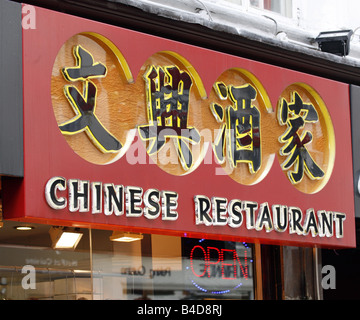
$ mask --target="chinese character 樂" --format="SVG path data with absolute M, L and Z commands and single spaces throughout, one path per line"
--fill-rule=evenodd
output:
M 200 141 L 200 134 L 196 128 L 188 126 L 189 101 L 192 82 L 190 75 L 185 71 L 180 71 L 177 66 L 158 67 L 150 66 L 144 75 L 144 79 L 146 83 L 146 95 L 148 107 L 148 118 L 149 124 L 138 126 L 139 134 L 142 140 L 149 142 L 148 153 L 151 155 L 159 152 L 166 142 L 168 138 L 172 139 L 176 148 L 180 162 L 184 170 L 188 170 L 192 167 L 193 163 L 192 153 L 188 144 L 198 144 Z
M 313 135 L 305 129 L 299 137 L 299 130 L 303 129 L 306 123 L 316 123 L 319 119 L 318 114 L 315 108 L 311 103 L 305 104 L 298 93 L 294 91 L 292 100 L 290 104 L 284 99 L 282 99 L 278 114 L 278 118 L 280 125 L 287 125 L 287 129 L 283 135 L 278 140 L 286 145 L 280 149 L 280 154 L 288 157 L 287 158 L 282 165 L 283 170 L 289 170 L 293 165 L 295 170 L 288 172 L 288 176 L 293 185 L 301 182 L 305 171 L 312 180 L 324 178 L 324 171 L 319 167 L 311 156 L 306 147 L 306 145 L 312 142 Z
M 256 106 L 251 104 L 256 98 L 257 93 L 255 88 L 249 84 L 242 86 L 235 86 L 231 85 L 227 86 L 222 82 L 217 82 L 214 86 L 215 91 L 221 100 L 225 100 L 230 99 L 232 104 L 225 109 L 220 105 L 214 102 L 211 106 L 212 112 L 218 122 L 222 123 L 222 126 L 214 144 L 214 151 L 217 158 L 220 163 L 224 163 L 226 153 L 232 168 L 236 168 L 238 163 L 248 163 L 250 173 L 254 174 L 260 169 L 261 165 L 260 123 L 260 113 Z

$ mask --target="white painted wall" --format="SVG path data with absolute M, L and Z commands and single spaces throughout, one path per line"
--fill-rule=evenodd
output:
M 236 12 L 236 7 L 241 11 L 261 16 L 267 16 L 276 20 L 279 26 L 289 34 L 288 30 L 297 30 L 297 32 L 303 33 L 306 39 L 306 34 L 310 34 L 313 38 L 323 31 L 332 31 L 349 29 L 355 31 L 351 41 L 351 47 L 350 56 L 360 60 L 360 0 L 271 0 L 278 1 L 283 9 L 282 14 L 277 13 L 264 9 L 264 0 L 194 0 L 197 1 L 203 1 L 207 3 L 221 3 L 225 6 L 231 6 Z M 307 43 L 304 40 L 297 41 Z
M 288 15 L 289 23 L 298 25 L 298 26 L 311 31 L 321 31 L 343 29 L 352 29 L 354 30 L 360 26 L 360 0 L 272 0 L 280 3 L 280 5 L 283 9 L 283 16 Z M 237 5 L 239 9 L 253 12 L 262 11 L 262 14 L 272 14 L 268 11 L 263 9 L 264 5 L 264 0 L 203 0 L 204 2 L 221 3 L 221 1 L 225 5 Z
M 360 0 L 293 0 L 293 5 L 296 9 L 294 10 L 299 10 L 300 16 L 300 26 L 306 29 L 314 31 L 329 31 L 341 29 L 350 29 L 354 30 L 360 26 Z
M 360 67 L 360 0 L 270 0 L 277 2 L 277 7 L 282 9 L 282 14 L 263 9 L 268 0 L 108 0 L 136 7 L 144 11 L 171 19 L 189 23 L 202 25 L 208 28 L 242 36 L 257 41 L 267 42 L 272 45 L 281 46 L 288 50 L 296 50 L 312 55 L 321 55 L 324 59 L 335 60 L 340 63 L 355 65 Z M 333 31 L 346 29 L 356 30 L 356 35 L 351 38 L 350 55 L 345 58 L 320 52 L 315 39 L 321 31 Z

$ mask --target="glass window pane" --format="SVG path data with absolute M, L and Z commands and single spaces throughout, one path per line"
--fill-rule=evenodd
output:
M 0 229 L 0 299 L 19 300 L 65 300 L 92 299 L 92 287 L 89 248 L 89 239 L 87 230 L 82 230 L 84 234 L 75 250 L 60 250 L 52 249 L 52 242 L 49 233 L 50 226 L 45 225 L 31 224 L 34 228 L 28 231 L 19 231 L 14 228 L 18 223 L 6 221 L 3 228 Z
M 197 239 L 182 238 L 183 252 L 183 262 L 184 288 L 190 298 L 197 299 L 212 299 L 217 298 L 224 299 L 254 299 L 254 280 L 253 269 L 252 246 L 246 243 Z
M 94 280 L 99 279 L 102 283 L 102 299 L 111 299 L 142 300 L 147 299 L 156 300 L 203 299 L 254 299 L 254 282 L 253 269 L 252 246 L 246 243 L 242 243 L 183 238 L 159 235 L 144 235 L 143 240 L 128 243 L 110 242 L 109 238 L 112 232 L 93 230 L 93 240 L 94 244 L 93 259 Z
M 246 243 L 175 237 L 160 235 L 143 234 L 143 240 L 131 242 L 118 242 L 109 240 L 113 231 L 79 229 L 84 234 L 75 249 L 53 249 L 53 240 L 49 233 L 51 226 L 34 224 L 32 230 L 20 232 L 14 229 L 15 223 L 7 221 L 0 230 L 0 299 L 25 300 L 78 300 L 83 299 L 92 300 L 140 300 L 149 299 L 153 300 L 208 299 L 254 299 L 254 278 L 252 245 Z

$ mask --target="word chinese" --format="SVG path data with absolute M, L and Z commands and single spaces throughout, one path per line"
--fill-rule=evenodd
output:
M 161 220 L 177 220 L 178 214 L 176 210 L 178 197 L 177 193 L 170 191 L 161 191 L 154 189 L 149 189 L 144 192 L 142 188 L 138 187 L 109 184 L 104 184 L 100 182 L 94 182 L 90 183 L 89 181 L 72 179 L 67 180 L 62 177 L 53 177 L 47 183 L 45 189 L 45 195 L 48 205 L 52 208 L 58 210 L 68 207 L 70 212 L 92 212 L 92 214 L 99 214 L 103 212 L 106 216 L 114 215 L 120 216 L 125 214 L 128 218 L 133 217 L 135 218 L 143 216 L 150 220 L 157 219 L 162 214 Z M 69 188 L 67 197 L 59 195 L 58 192 L 62 192 Z
M 343 238 L 344 234 L 344 223 L 347 214 L 321 210 L 316 213 L 313 208 L 306 211 L 305 219 L 301 209 L 296 207 L 290 207 L 283 205 L 274 205 L 270 208 L 269 203 L 263 203 L 259 206 L 256 202 L 233 200 L 229 201 L 225 198 L 213 197 L 211 200 L 205 196 L 198 195 L 194 197 L 195 207 L 196 225 L 215 226 L 229 226 L 233 228 L 238 228 L 242 226 L 245 215 L 246 225 L 246 229 L 260 231 L 264 229 L 268 232 L 276 231 L 280 233 L 288 231 L 291 234 L 306 236 L 311 233 L 312 237 L 330 237 Z

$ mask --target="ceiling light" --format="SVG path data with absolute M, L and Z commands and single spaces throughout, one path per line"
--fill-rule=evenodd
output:
M 28 231 L 34 229 L 34 227 L 32 226 L 18 226 L 14 227 L 16 230 L 23 231 Z
M 350 50 L 350 39 L 353 32 L 352 30 L 342 30 L 338 31 L 333 31 L 321 32 L 315 40 L 318 44 L 321 51 L 335 54 L 341 56 L 345 56 L 349 54 Z
M 117 231 L 113 231 L 112 237 L 111 235 L 110 238 L 111 241 L 126 242 L 131 242 L 141 240 L 143 239 L 143 235 L 138 233 L 134 233 Z
M 83 234 L 78 228 L 58 227 L 51 227 L 49 231 L 50 236 L 52 241 L 52 248 L 55 249 L 75 249 L 81 238 Z

